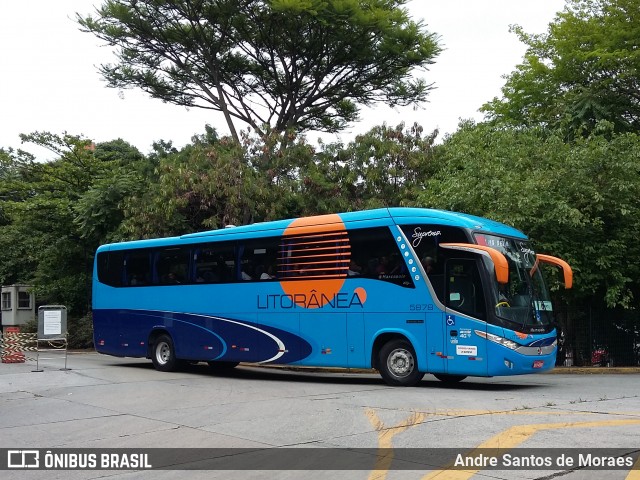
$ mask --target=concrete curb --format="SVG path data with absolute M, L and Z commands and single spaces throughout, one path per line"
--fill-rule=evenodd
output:
M 556 367 L 556 368 L 546 373 L 555 374 L 553 373 L 566 374 L 580 374 L 584 375 L 599 374 L 640 374 L 640 367 Z
M 557 367 L 552 370 L 543 373 L 546 374 L 574 374 L 581 375 L 614 374 L 640 374 L 640 367 Z M 286 365 L 269 365 L 242 363 L 243 366 L 272 369 L 280 369 L 284 370 L 305 372 L 334 373 L 359 374 L 376 374 L 379 372 L 374 369 L 339 368 L 329 367 L 310 367 Z
M 640 374 L 640 366 L 632 367 L 569 367 L 559 366 L 550 371 L 544 372 L 544 374 L 567 374 L 588 375 L 611 374 Z M 250 367 L 263 368 L 280 369 L 292 371 L 328 373 L 367 374 L 378 374 L 378 370 L 372 369 L 348 368 L 322 367 L 312 367 L 289 365 L 270 365 L 247 363 L 241 363 L 241 365 Z M 67 351 L 70 354 L 97 353 L 92 349 L 78 349 Z

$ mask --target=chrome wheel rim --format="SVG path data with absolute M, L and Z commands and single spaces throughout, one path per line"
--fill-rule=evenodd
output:
M 387 367 L 390 372 L 397 377 L 405 377 L 411 374 L 414 369 L 414 359 L 412 353 L 405 349 L 394 349 L 387 358 Z
M 156 347 L 156 358 L 159 364 L 165 365 L 170 359 L 171 357 L 171 350 L 169 345 L 165 342 L 160 342 Z

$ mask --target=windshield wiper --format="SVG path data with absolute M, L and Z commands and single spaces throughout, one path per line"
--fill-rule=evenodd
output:
M 537 319 L 535 316 L 535 299 L 533 290 L 530 284 L 528 288 L 528 292 L 529 299 L 527 312 L 523 319 L 522 327 L 523 333 L 526 326 L 528 319 L 532 320 L 532 325 L 535 325 L 537 323 Z

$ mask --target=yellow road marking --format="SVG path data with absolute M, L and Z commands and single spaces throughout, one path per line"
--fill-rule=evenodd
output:
M 525 408 L 526 409 L 514 410 L 493 411 L 489 410 L 436 410 L 429 412 L 425 412 L 428 417 L 444 416 L 447 417 L 452 416 L 454 417 L 492 415 L 511 415 L 516 416 L 539 415 L 549 416 L 552 415 L 597 415 L 602 414 L 597 412 L 588 412 L 568 410 L 536 410 Z M 630 413 L 627 415 L 638 415 L 638 413 Z
M 480 449 L 489 449 L 491 448 L 504 450 L 514 448 L 529 438 L 537 432 L 542 430 L 546 430 L 570 428 L 591 428 L 640 424 L 640 419 L 628 419 L 626 420 L 618 420 L 583 422 L 567 422 L 543 424 L 535 424 L 514 426 L 492 437 L 479 445 L 471 452 L 465 456 L 470 457 L 476 456 L 480 453 Z M 434 471 L 422 478 L 422 480 L 430 480 L 434 479 L 443 480 L 467 480 L 480 471 L 480 469 L 468 470 L 448 470 L 446 465 L 443 469 Z M 637 477 L 630 477 L 635 480 Z M 448 467 L 453 467 L 451 463 Z M 637 472 L 633 471 L 630 475 Z
M 475 410 L 450 410 L 429 412 L 414 412 L 406 419 L 391 427 L 386 426 L 380 419 L 374 409 L 366 408 L 365 414 L 378 433 L 378 448 L 381 452 L 378 457 L 374 469 L 369 476 L 369 480 L 385 480 L 394 457 L 392 442 L 393 437 L 411 427 L 421 424 L 426 417 L 447 416 L 502 415 L 532 415 L 581 414 L 600 415 L 596 412 L 582 412 L 568 411 L 556 412 L 527 410 L 505 411 Z M 568 422 L 522 425 L 511 427 L 480 444 L 466 456 L 471 457 L 478 455 L 482 449 L 495 449 L 508 450 L 518 446 L 539 431 L 569 428 L 592 428 L 640 424 L 640 419 L 623 419 L 617 420 L 578 422 Z M 453 465 L 447 465 L 443 469 L 434 471 L 423 477 L 422 480 L 467 480 L 480 471 L 480 469 L 468 470 L 447 470 Z M 640 480 L 640 456 L 626 478 L 626 480 Z
M 417 424 L 421 424 L 426 416 L 426 414 L 421 412 L 414 412 L 406 419 L 391 427 L 386 427 L 373 409 L 367 408 L 365 413 L 373 427 L 378 431 L 378 449 L 386 454 L 378 456 L 374 469 L 369 476 L 369 480 L 384 480 L 386 477 L 394 457 L 392 446 L 392 438 L 396 435 Z
M 640 456 L 639 456 L 631 470 L 627 476 L 625 480 L 640 480 Z

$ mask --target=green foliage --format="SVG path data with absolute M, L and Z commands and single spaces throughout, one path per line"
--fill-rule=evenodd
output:
M 82 349 L 93 348 L 93 331 L 92 314 L 90 312 L 81 317 L 73 316 L 67 316 L 67 328 L 68 334 L 67 339 L 68 345 L 68 349 Z M 38 333 L 38 319 L 34 318 L 21 327 L 21 333 Z M 48 348 L 43 345 L 38 345 L 42 348 Z
M 406 105 L 423 102 L 430 88 L 424 80 L 415 78 L 415 72 L 431 64 L 440 51 L 435 35 L 426 31 L 424 25 L 410 20 L 404 5 L 407 0 L 235 0 L 203 1 L 105 0 L 95 17 L 76 16 L 81 27 L 117 49 L 118 64 L 101 66 L 101 73 L 111 86 L 119 88 L 136 87 L 163 101 L 185 106 L 212 109 L 223 113 L 233 140 L 241 141 L 234 122 L 238 120 L 249 125 L 263 137 L 271 130 L 278 132 L 314 130 L 336 132 L 358 118 L 358 106 L 384 101 L 392 105 Z
M 92 313 L 88 312 L 87 314 L 81 317 L 68 317 L 67 321 L 68 337 L 68 349 L 84 349 L 93 347 L 93 326 Z
M 122 231 L 131 238 L 144 238 L 174 235 L 203 230 L 220 228 L 230 224 L 248 224 L 257 216 L 262 219 L 267 202 L 258 202 L 266 193 L 266 183 L 250 166 L 244 150 L 229 137 L 218 138 L 214 131 L 209 127 L 205 135 L 193 137 L 193 143 L 178 151 L 164 152 L 157 165 L 158 181 L 148 184 L 147 188 L 139 190 L 128 197 L 125 203 L 125 219 L 122 224 Z
M 68 305 L 70 318 L 84 318 L 90 308 L 91 271 L 95 249 L 102 243 L 120 240 L 167 236 L 275 219 L 388 206 L 425 206 L 462 211 L 495 219 L 519 228 L 536 240 L 538 250 L 565 258 L 575 269 L 574 301 L 593 298 L 604 305 L 631 308 L 640 306 L 639 218 L 640 178 L 640 138 L 634 134 L 615 134 L 613 124 L 599 121 L 591 135 L 566 144 L 562 135 L 540 128 L 519 128 L 466 122 L 440 146 L 433 146 L 437 131 L 425 136 L 420 125 L 377 126 L 348 144 L 323 144 L 314 149 L 301 134 L 272 131 L 265 135 L 242 131 L 241 145 L 229 137 L 220 137 L 210 126 L 182 149 L 175 149 L 170 142 L 156 142 L 153 153 L 146 157 L 122 140 L 94 145 L 82 138 L 38 133 L 24 137 L 56 152 L 59 159 L 41 164 L 22 152 L 0 150 L 0 246 L 4 254 L 0 261 L 0 283 L 33 283 L 39 302 Z M 78 345 L 85 344 L 90 332 L 78 326 Z
M 204 135 L 194 137 L 192 143 L 179 151 L 170 148 L 161 152 L 158 159 L 158 180 L 128 196 L 124 202 L 124 219 L 118 232 L 125 238 L 143 238 L 173 235 L 259 221 L 389 205 L 416 205 L 416 193 L 433 170 L 432 149 L 435 133 L 424 137 L 418 124 L 405 131 L 402 124 L 394 128 L 378 126 L 345 147 L 340 144 L 322 145 L 320 152 L 311 147 L 303 136 L 273 131 L 263 136 L 242 132 L 242 147 L 228 137 L 219 138 L 210 126 Z
M 263 206 L 264 210 L 260 212 L 256 220 L 271 220 L 301 215 L 305 210 L 304 205 L 306 201 L 305 194 L 302 189 L 302 183 L 307 171 L 314 169 L 317 154 L 315 149 L 307 143 L 306 138 L 291 131 L 285 132 L 270 131 L 267 135 L 260 136 L 243 131 L 243 147 L 246 152 L 248 165 L 264 183 L 261 189 L 261 194 L 257 199 L 258 204 Z
M 24 196 L 10 189 L 16 189 L 21 192 L 25 190 L 22 187 L 22 168 L 34 160 L 33 156 L 25 152 L 21 151 L 15 152 L 12 148 L 6 149 L 0 148 L 0 179 L 2 182 L 0 193 L 0 197 L 3 201 L 19 199 Z
M 98 245 L 115 236 L 123 216 L 121 204 L 124 198 L 137 189 L 142 181 L 142 172 L 148 170 L 144 159 L 137 151 L 122 141 L 96 146 L 89 141 L 76 136 L 36 132 L 22 137 L 23 141 L 34 143 L 50 150 L 59 157 L 54 161 L 42 163 L 23 153 L 3 152 L 0 189 L 3 195 L 2 210 L 3 221 L 0 225 L 0 246 L 4 253 L 0 266 L 0 284 L 24 283 L 33 285 L 39 302 L 67 305 L 71 316 L 82 316 L 90 307 L 91 276 L 94 252 Z
M 81 197 L 73 204 L 74 223 L 83 239 L 87 239 L 94 245 L 107 242 L 120 240 L 127 237 L 120 227 L 125 217 L 125 200 L 143 191 L 147 182 L 154 179 L 154 171 L 157 163 L 152 159 L 147 159 L 134 147 L 119 138 L 115 141 L 98 144 L 93 151 L 93 157 L 97 164 L 97 169 L 88 188 L 84 190 Z
M 0 229 L 0 246 L 8 255 L 0 265 L 0 282 L 4 284 L 11 283 L 30 283 L 41 286 L 51 278 L 55 280 L 44 293 L 57 291 L 60 284 L 73 285 L 71 289 L 64 289 L 72 307 L 86 309 L 86 288 L 77 288 L 75 283 L 79 276 L 86 275 L 87 247 L 69 226 L 73 221 L 72 206 L 90 182 L 91 176 L 95 171 L 95 165 L 90 159 L 89 142 L 69 135 L 59 136 L 37 132 L 28 136 L 23 136 L 23 141 L 31 141 L 48 148 L 61 156 L 59 160 L 44 164 L 17 158 L 11 163 L 12 178 L 2 182 L 2 188 L 12 190 L 13 196 L 2 204 L 6 223 Z
M 365 134 L 359 136 L 345 147 L 340 143 L 327 145 L 307 171 L 302 172 L 303 196 L 306 199 L 304 213 L 323 213 L 329 211 L 348 211 L 389 206 L 411 206 L 417 204 L 417 194 L 433 171 L 433 144 L 437 131 L 428 136 L 422 136 L 423 128 L 416 124 L 406 130 L 403 123 L 395 127 L 381 126 L 375 127 Z
M 466 123 L 437 150 L 439 170 L 427 184 L 426 189 L 420 197 L 423 204 L 485 216 L 514 226 L 524 231 L 536 241 L 539 250 L 564 258 L 573 266 L 576 276 L 574 296 L 578 298 L 599 298 L 609 306 L 631 307 L 640 305 L 640 261 L 640 248 L 637 242 L 640 229 L 637 219 L 640 213 L 640 137 L 634 134 L 614 135 L 593 135 L 568 145 L 560 138 L 537 129 L 524 130 Z
M 352 200 L 354 209 L 374 208 L 386 206 L 415 206 L 417 202 L 417 194 L 434 171 L 433 156 L 433 144 L 438 131 L 423 137 L 423 128 L 416 124 L 406 130 L 403 123 L 394 128 L 384 125 L 375 127 L 366 134 L 358 137 L 342 153 L 342 157 L 346 158 L 352 178 L 355 174 L 355 191 Z
M 0 150 L 1 169 L 0 174 L 0 196 L 3 200 L 0 204 L 0 247 L 3 253 L 0 263 L 0 284 L 6 285 L 17 283 L 25 283 L 37 266 L 37 259 L 35 254 L 42 246 L 44 242 L 29 230 L 29 225 L 22 225 L 21 220 L 23 213 L 26 209 L 24 202 L 29 200 L 36 194 L 31 187 L 29 167 L 34 159 L 30 158 L 22 158 L 12 150 Z
M 562 131 L 565 137 L 588 136 L 602 120 L 610 122 L 615 133 L 640 132 L 640 51 L 637 47 L 640 39 L 640 3 L 636 0 L 568 0 L 565 10 L 558 14 L 545 35 L 529 35 L 519 27 L 512 29 L 527 46 L 527 51 L 522 63 L 508 77 L 502 90 L 503 98 L 494 100 L 482 107 L 492 120 L 519 126 L 542 126 Z
M 73 205 L 74 223 L 83 238 L 92 239 L 95 243 L 119 240 L 122 239 L 124 235 L 120 228 L 124 218 L 124 202 L 132 196 L 142 191 L 146 179 L 137 172 L 120 167 L 114 169 L 110 175 L 103 175 L 96 177 L 91 187 L 87 189 L 79 200 Z

